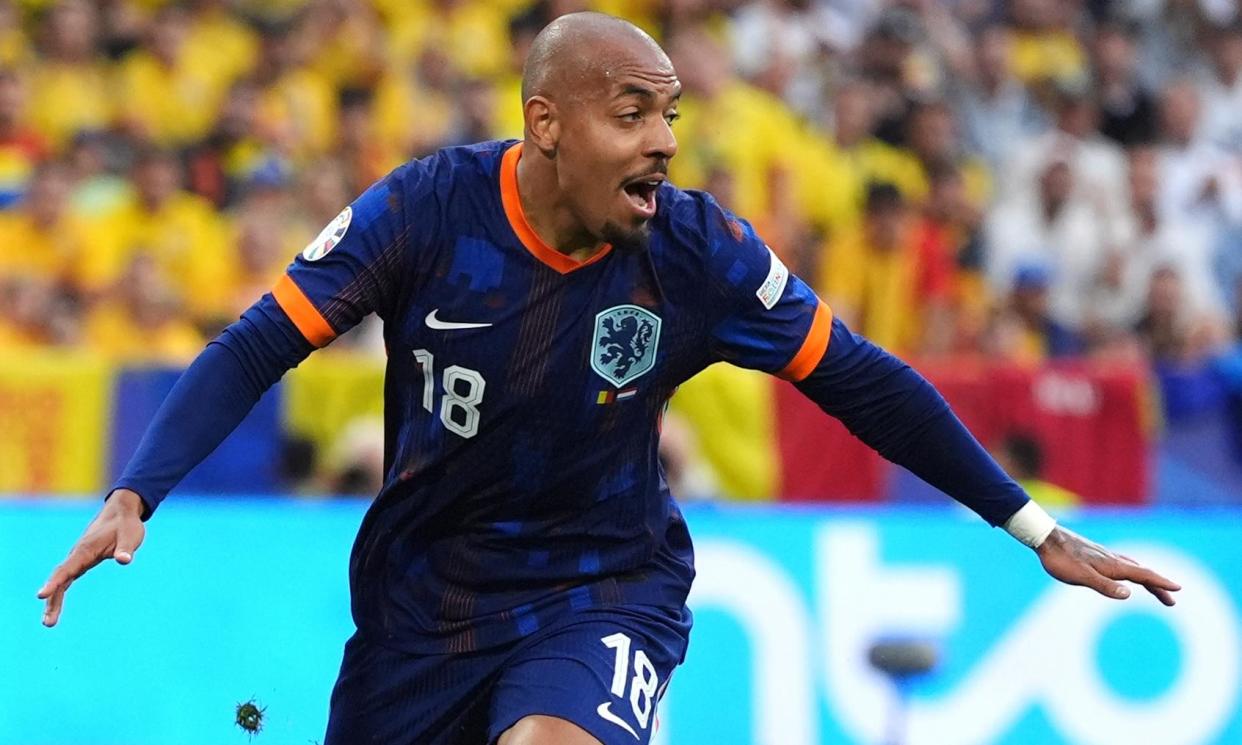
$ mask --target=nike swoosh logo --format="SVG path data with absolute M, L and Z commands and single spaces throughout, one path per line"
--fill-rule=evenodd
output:
M 597 713 L 601 718 L 622 728 L 630 734 L 637 740 L 642 740 L 630 725 L 618 717 L 610 711 L 610 703 L 606 702 L 601 704 L 597 708 Z
M 494 324 L 488 323 L 448 322 L 439 320 L 437 317 L 438 309 L 434 309 L 425 317 L 425 323 L 429 328 L 439 330 L 454 330 L 484 328 Z

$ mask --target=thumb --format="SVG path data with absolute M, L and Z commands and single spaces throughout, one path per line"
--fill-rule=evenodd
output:
M 128 564 L 133 560 L 133 555 L 142 542 L 144 530 L 140 524 L 135 528 L 123 528 L 119 530 L 113 556 L 114 560 L 123 565 Z

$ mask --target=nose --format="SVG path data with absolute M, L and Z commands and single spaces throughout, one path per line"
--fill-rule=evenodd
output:
M 655 117 L 656 124 L 652 128 L 644 153 L 648 157 L 669 160 L 676 154 L 678 147 L 676 137 L 668 121 L 662 117 Z

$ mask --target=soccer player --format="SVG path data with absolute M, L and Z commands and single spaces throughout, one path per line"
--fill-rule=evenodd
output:
M 98 516 L 40 591 L 48 627 L 56 624 L 68 585 L 107 557 L 129 564 L 144 535 L 144 524 L 171 488 L 233 429 L 263 392 L 287 370 L 374 311 L 385 321 L 387 449 L 385 483 L 362 523 L 349 563 L 355 633 L 347 643 L 331 704 L 326 743 L 618 744 L 649 741 L 659 698 L 685 651 L 692 618 L 684 603 L 694 572 L 687 528 L 662 478 L 656 452 L 661 413 L 677 386 L 711 363 L 723 360 L 785 377 L 869 444 L 1033 547 L 1050 575 L 1118 599 L 1130 594 L 1120 580 L 1136 581 L 1171 606 L 1177 584 L 1055 525 L 985 453 L 929 384 L 907 366 L 847 329 L 799 278 L 792 276 L 752 230 L 703 193 L 679 191 L 664 179 L 677 145 L 673 132 L 680 84 L 668 59 L 651 37 L 622 20 L 585 12 L 556 19 L 534 41 L 523 77 L 525 140 L 452 148 L 404 165 L 361 195 L 311 242 L 273 289 L 206 348 L 173 389 Z

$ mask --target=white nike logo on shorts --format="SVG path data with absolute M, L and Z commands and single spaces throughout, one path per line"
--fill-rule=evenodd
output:
M 433 309 L 425 318 L 426 325 L 431 329 L 442 330 L 454 330 L 484 328 L 494 324 L 488 323 L 448 322 L 439 320 L 437 317 L 438 309 Z
M 641 739 L 631 726 L 610 711 L 610 702 L 601 703 L 597 708 L 597 713 L 601 718 L 622 728 L 630 734 L 637 740 Z

